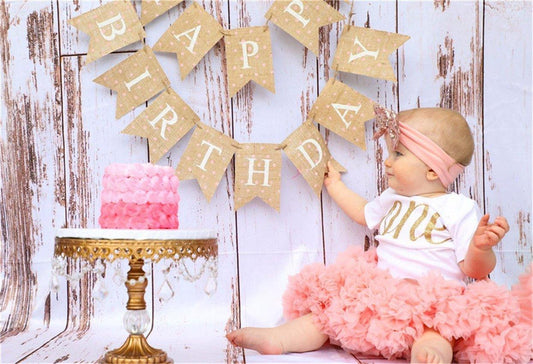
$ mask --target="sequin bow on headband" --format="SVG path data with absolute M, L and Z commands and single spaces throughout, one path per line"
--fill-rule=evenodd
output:
M 400 129 L 398 123 L 397 117 L 397 113 L 391 110 L 387 109 L 380 105 L 376 103 L 374 105 L 374 109 L 376 122 L 376 126 L 377 130 L 373 136 L 373 139 L 377 139 L 387 133 L 390 138 L 393 150 L 397 148 L 399 142 L 400 136 Z

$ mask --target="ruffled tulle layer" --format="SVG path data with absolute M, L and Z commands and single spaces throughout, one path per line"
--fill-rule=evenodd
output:
M 361 248 L 350 248 L 338 257 L 335 263 L 326 267 L 319 263 L 306 266 L 300 273 L 289 278 L 289 286 L 283 297 L 285 317 L 292 319 L 313 312 L 316 323 L 323 332 L 329 336 L 332 343 L 339 345 L 349 352 L 380 356 L 390 359 L 400 357 L 409 358 L 411 345 L 423 332 L 425 327 L 433 328 L 446 338 L 457 340 L 454 348 L 456 361 L 461 362 L 493 363 L 528 362 L 532 356 L 532 288 L 533 282 L 531 272 L 521 278 L 519 284 L 510 290 L 489 280 L 478 281 L 465 287 L 455 282 L 445 280 L 434 272 L 421 279 L 417 283 L 393 278 L 389 273 L 376 267 L 377 260 L 374 249 L 364 253 Z

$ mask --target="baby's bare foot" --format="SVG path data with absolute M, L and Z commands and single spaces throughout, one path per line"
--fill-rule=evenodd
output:
M 437 332 L 430 329 L 426 329 L 423 335 L 415 341 L 411 349 L 411 363 L 429 363 L 431 364 L 436 363 L 438 364 L 451 363 L 453 358 L 453 346 L 452 342 L 448 341 Z
M 262 354 L 278 355 L 283 353 L 283 347 L 275 332 L 275 328 L 256 328 L 248 327 L 242 329 L 236 330 L 227 334 L 226 337 L 233 345 L 254 350 Z
M 446 360 L 448 359 L 437 350 L 430 347 L 427 348 L 420 348 L 416 355 L 416 360 L 411 362 L 417 363 L 438 364 L 450 363 Z

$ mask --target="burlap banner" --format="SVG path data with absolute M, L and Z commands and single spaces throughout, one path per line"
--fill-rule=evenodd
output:
M 120 118 L 128 112 L 146 101 L 161 91 L 169 87 L 170 83 L 154 54 L 150 47 L 146 46 L 95 79 L 94 81 L 117 92 L 117 97 L 116 118 Z
M 260 198 L 269 205 L 279 212 L 280 208 L 281 167 L 281 150 L 279 144 L 263 144 L 256 143 L 252 144 L 240 144 L 240 149 L 237 149 L 235 156 L 235 211 L 256 197 Z
M 148 138 L 150 162 L 156 162 L 193 128 L 197 126 L 177 167 L 178 176 L 182 179 L 197 179 L 201 189 L 207 200 L 212 198 L 229 163 L 235 154 L 235 209 L 239 209 L 257 196 L 279 212 L 280 201 L 282 149 L 294 164 L 317 196 L 321 194 L 327 162 L 331 161 L 339 172 L 347 171 L 331 155 L 321 134 L 312 122 L 317 122 L 359 147 L 365 149 L 365 122 L 374 118 L 374 102 L 334 78 L 329 80 L 309 112 L 309 118 L 288 136 L 281 145 L 252 143 L 241 144 L 200 121 L 198 115 L 169 87 L 170 83 L 150 47 L 146 46 L 98 77 L 93 81 L 118 92 L 116 118 L 120 117 L 160 93 L 158 97 L 124 129 L 124 133 Z M 155 44 L 154 50 L 176 53 L 182 79 L 186 77 L 211 48 L 224 36 L 229 95 L 233 96 L 251 80 L 275 93 L 271 40 L 269 26 L 241 28 L 226 30 L 197 3 L 192 2 Z M 142 0 L 141 22 L 129 1 L 120 0 L 112 2 L 72 19 L 70 23 L 91 36 L 87 62 L 91 61 L 144 37 L 142 26 L 184 0 Z M 410 37 L 404 35 L 351 26 L 346 26 L 340 39 L 331 69 L 338 71 L 346 71 L 389 80 L 396 80 L 388 56 Z M 316 54 L 318 50 L 318 30 L 322 26 L 342 20 L 343 16 L 323 0 L 275 0 L 265 16 Z
M 165 92 L 161 93 L 151 104 L 122 131 L 122 133 L 144 137 L 148 138 L 150 162 L 155 163 L 166 153 L 200 120 L 198 116 L 177 94 L 177 93 L 169 87 Z
M 374 118 L 373 101 L 341 82 L 332 78 L 329 80 L 312 107 L 310 117 L 317 122 L 364 150 L 366 149 L 365 136 L 365 122 Z
M 231 138 L 225 135 L 213 128 L 199 122 L 177 167 L 177 175 L 181 180 L 193 179 L 197 180 L 204 195 L 209 202 L 212 197 L 223 175 L 236 150 L 236 142 Z
M 86 60 L 86 64 L 98 59 L 103 56 L 130 44 L 141 40 L 145 37 L 145 33 L 141 23 L 130 1 L 124 0 L 119 0 L 108 3 L 83 14 L 68 21 L 71 25 L 88 34 L 90 38 Z
M 324 1 L 310 0 L 276 0 L 266 14 L 265 17 L 271 21 L 312 51 L 316 55 L 318 55 L 319 47 L 319 28 L 328 24 L 334 23 L 344 19 L 345 17 Z
M 140 20 L 143 26 L 147 24 L 173 7 L 177 5 L 184 0 L 142 0 L 141 9 L 141 16 Z
M 181 78 L 184 79 L 206 54 L 222 37 L 222 28 L 218 22 L 198 4 L 193 2 L 161 37 L 154 46 L 153 50 L 158 51 L 176 53 L 180 69 Z
M 284 150 L 285 153 L 311 187 L 317 196 L 320 196 L 327 164 L 331 157 L 331 155 L 322 136 L 316 127 L 310 122 L 306 122 L 290 134 L 283 143 L 285 145 Z
M 347 25 L 344 29 L 338 44 L 332 65 L 333 69 L 341 71 L 364 75 L 371 77 L 388 80 L 396 82 L 396 77 L 388 57 L 399 47 L 410 38 L 409 36 L 366 28 Z
M 224 38 L 226 47 L 227 67 L 227 71 L 230 97 L 234 96 L 241 88 L 251 80 L 253 80 L 273 93 L 275 92 L 274 81 L 274 74 L 270 34 L 270 29 L 266 26 L 259 27 L 239 28 L 226 31 Z

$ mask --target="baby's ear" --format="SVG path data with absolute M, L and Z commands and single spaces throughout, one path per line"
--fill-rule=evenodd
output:
M 429 169 L 426 174 L 426 176 L 427 180 L 432 182 L 433 181 L 438 180 L 439 178 L 437 174 L 434 170 L 430 169 Z

